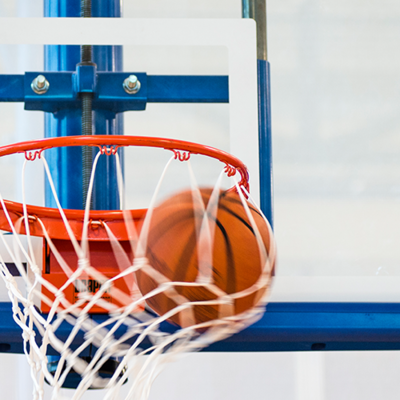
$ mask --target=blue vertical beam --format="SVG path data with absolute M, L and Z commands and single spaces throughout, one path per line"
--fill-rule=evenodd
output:
M 272 158 L 271 118 L 270 91 L 270 67 L 267 58 L 266 12 L 266 0 L 242 0 L 242 14 L 243 18 L 251 18 L 255 20 L 257 25 L 257 62 L 258 84 L 258 120 L 259 130 L 260 194 L 260 205 L 263 212 L 273 227 L 273 191 Z
M 59 199 L 63 208 L 82 209 L 82 152 L 80 148 L 63 148 L 48 151 L 47 157 Z M 96 184 L 93 194 L 93 209 L 119 209 L 119 197 L 116 188 L 116 181 L 115 160 L 110 157 L 101 157 L 96 176 Z M 45 137 L 81 135 L 81 109 L 77 110 L 66 110 L 52 114 L 46 113 L 45 120 Z M 77 65 L 80 61 L 80 46 L 51 45 L 53 46 L 45 46 L 45 71 L 75 71 Z M 93 60 L 97 65 L 97 71 L 122 71 L 122 46 L 94 46 L 93 53 Z M 115 114 L 105 111 L 95 111 L 93 115 L 93 134 L 123 134 L 123 114 Z M 44 17 L 80 17 L 81 0 L 44 0 Z M 121 17 L 121 0 L 99 0 L 92 3 L 92 17 Z M 56 206 L 48 184 L 46 183 L 45 192 L 46 206 L 51 207 Z
M 270 85 L 270 65 L 268 61 L 264 60 L 257 60 L 258 86 L 258 108 L 259 130 L 259 145 L 260 171 L 260 205 L 263 212 L 273 228 L 273 183 L 272 146 L 271 122 Z
M 92 208 L 99 210 L 111 210 L 120 208 L 117 183 L 116 174 L 116 166 L 115 157 L 101 156 L 96 171 L 96 177 L 93 195 Z M 123 53 L 122 46 L 93 46 L 93 60 L 97 65 L 97 71 L 120 72 L 123 70 Z M 97 135 L 108 135 L 123 134 L 123 113 L 116 114 L 103 110 L 99 110 L 94 113 L 94 126 L 93 132 Z M 98 0 L 92 2 L 92 17 L 121 17 L 121 0 Z M 123 149 L 119 149 L 118 153 L 121 159 L 123 166 Z M 124 82 L 121 80 L 120 85 Z
M 46 152 L 46 156 L 54 182 L 58 197 L 63 208 L 80 209 L 82 202 L 82 153 L 80 148 L 62 148 L 50 150 Z M 55 114 L 45 113 L 45 137 L 55 137 L 75 135 L 79 135 L 81 131 L 81 113 L 79 109 L 74 110 L 63 110 Z M 75 71 L 76 64 L 80 62 L 80 46 L 52 45 L 46 45 L 44 53 L 44 65 L 45 71 Z M 44 0 L 44 17 L 80 17 L 80 0 Z M 46 179 L 45 192 L 45 203 L 47 207 L 57 207 Z

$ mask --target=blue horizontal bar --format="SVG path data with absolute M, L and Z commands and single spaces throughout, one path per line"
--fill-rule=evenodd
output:
M 24 102 L 24 75 L 0 75 L 0 102 Z
M 229 102 L 228 76 L 148 76 L 144 73 L 114 72 L 98 72 L 93 105 L 93 110 L 106 110 L 112 113 L 118 113 L 133 110 L 145 110 L 147 102 L 184 103 L 225 103 Z M 56 113 L 62 110 L 80 109 L 81 105 L 74 83 L 73 77 L 76 72 L 50 72 L 28 72 L 23 75 L 0 75 L 0 102 L 25 102 L 25 109 Z M 135 94 L 126 93 L 122 86 L 124 81 L 130 74 L 135 74 L 141 83 L 141 90 Z M 50 85 L 48 91 L 38 95 L 31 89 L 31 82 L 40 74 L 44 74 Z
M 396 303 L 270 303 L 263 318 L 247 329 L 228 339 L 210 346 L 206 351 L 298 351 L 321 350 L 331 351 L 338 350 L 400 350 L 400 304 Z
M 155 102 L 168 103 L 172 102 L 181 103 L 228 103 L 229 99 L 228 76 L 148 76 L 148 102 Z
M 342 350 L 400 350 L 400 303 L 270 303 L 262 319 L 245 330 L 223 341 L 211 345 L 206 351 L 228 352 L 292 351 L 326 350 L 324 351 Z M 11 303 L 0 303 L 0 352 L 22 353 L 22 341 L 21 330 L 12 319 Z M 66 338 L 71 329 L 69 325 L 63 323 L 57 331 L 57 335 L 62 339 Z M 72 347 L 77 347 L 82 339 L 84 334 L 80 332 Z M 97 321 L 103 321 L 107 316 L 93 314 L 92 318 Z M 162 330 L 168 330 L 175 329 L 171 324 L 162 324 Z M 122 329 L 117 334 L 124 334 Z M 50 351 L 49 354 L 57 354 Z

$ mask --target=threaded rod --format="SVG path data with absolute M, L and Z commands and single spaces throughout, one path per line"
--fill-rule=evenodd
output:
M 81 17 L 86 18 L 90 18 L 92 13 L 92 4 L 91 0 L 81 0 Z
M 92 153 L 92 147 L 88 146 L 84 146 L 82 150 L 82 190 L 83 194 L 82 201 L 82 208 L 85 210 L 87 198 L 93 160 Z M 81 93 L 82 109 L 82 118 L 81 131 L 82 135 L 93 135 L 92 104 L 92 93 Z M 81 45 L 81 64 L 92 64 L 93 49 L 91 45 Z M 81 0 L 81 17 L 86 18 L 91 18 L 91 0 Z

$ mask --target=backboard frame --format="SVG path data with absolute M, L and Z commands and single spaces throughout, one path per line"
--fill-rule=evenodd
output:
M 253 21 L 239 21 L 250 30 L 238 40 L 229 35 L 226 29 L 222 29 L 223 23 L 235 27 L 240 25 L 238 20 L 135 20 L 135 24 L 123 19 L 114 20 L 46 19 L 31 19 L 2 19 L 0 26 L 0 43 L 15 44 L 81 44 L 83 36 L 88 43 L 101 45 L 136 44 L 169 44 L 168 40 L 176 40 L 182 43 L 199 43 L 206 38 L 209 45 L 225 45 L 229 47 L 230 61 L 230 74 L 229 85 L 231 106 L 236 104 L 240 105 L 239 111 L 251 107 L 251 114 L 245 118 L 238 112 L 231 112 L 231 128 L 238 132 L 252 132 L 252 137 L 257 138 L 257 99 L 255 29 Z M 208 351 L 275 351 L 340 350 L 400 350 L 400 305 L 396 303 L 300 303 L 269 303 L 264 318 L 246 330 L 223 342 L 217 343 L 210 347 Z M 0 303 L 0 351 L 23 353 L 20 329 L 13 320 L 10 303 Z M 258 183 L 258 155 L 250 160 L 241 152 L 245 150 L 243 146 L 233 143 L 232 153 L 242 159 L 252 172 L 252 180 Z M 168 29 L 173 25 L 190 33 L 194 27 L 199 29 L 198 35 L 174 35 L 174 29 Z M 138 33 L 147 33 L 144 39 L 133 33 L 128 39 L 125 32 L 136 28 Z M 247 98 L 241 91 L 242 86 L 251 87 L 251 94 Z M 259 144 L 250 140 L 247 144 L 255 150 Z M 162 29 L 162 37 L 155 35 L 154 27 Z M 48 31 L 58 33 L 49 37 Z M 72 38 L 71 32 L 75 34 L 75 42 Z M 107 23 L 110 29 L 103 29 Z M 251 181 L 253 187 L 258 184 Z M 248 59 L 249 63 L 243 63 Z

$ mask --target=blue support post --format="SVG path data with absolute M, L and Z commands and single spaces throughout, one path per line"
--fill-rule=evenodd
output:
M 82 209 L 82 150 L 78 148 L 62 148 L 49 151 L 47 157 L 57 192 L 63 208 Z M 93 209 L 119 209 L 119 198 L 116 183 L 115 159 L 108 157 L 103 157 L 98 166 L 96 176 L 96 181 L 102 180 L 102 185 L 96 185 L 93 194 Z M 66 109 L 53 114 L 45 114 L 45 137 L 68 136 L 81 134 L 81 109 Z M 75 71 L 77 65 L 80 61 L 80 46 L 51 45 L 53 46 L 45 46 L 45 71 Z M 94 46 L 93 53 L 93 60 L 97 65 L 97 71 L 122 71 L 122 46 Z M 123 115 L 97 109 L 93 114 L 93 134 L 123 134 Z M 80 17 L 81 0 L 45 0 L 44 7 L 44 17 Z M 100 0 L 92 3 L 92 17 L 121 17 L 121 2 L 117 0 Z M 48 184 L 46 184 L 46 206 L 55 208 L 55 203 Z
M 260 174 L 260 203 L 261 209 L 273 228 L 273 191 L 272 168 L 272 151 L 271 128 L 270 86 L 270 68 L 267 59 L 266 11 L 266 0 L 242 0 L 242 14 L 243 18 L 250 18 L 256 20 L 257 30 L 257 61 L 258 83 L 258 111 L 259 133 L 259 152 Z
M 46 154 L 47 159 L 61 205 L 65 208 L 80 209 L 82 201 L 82 184 L 81 179 L 82 161 L 81 150 L 77 148 L 62 148 L 60 149 L 53 149 Z M 45 137 L 55 137 L 75 135 L 79 135 L 81 128 L 81 114 L 79 109 L 65 109 L 53 114 L 45 113 Z M 44 67 L 45 71 L 74 71 L 78 62 L 80 61 L 80 46 L 52 45 L 50 46 L 45 46 L 44 57 Z M 80 17 L 80 0 L 44 0 L 44 17 Z M 45 190 L 45 204 L 49 207 L 57 207 L 46 179 Z
M 270 66 L 268 61 L 262 60 L 257 60 L 258 84 L 258 107 L 259 129 L 259 146 L 260 168 L 260 205 L 261 209 L 273 227 L 273 180 L 272 147 L 271 124 L 270 86 Z

